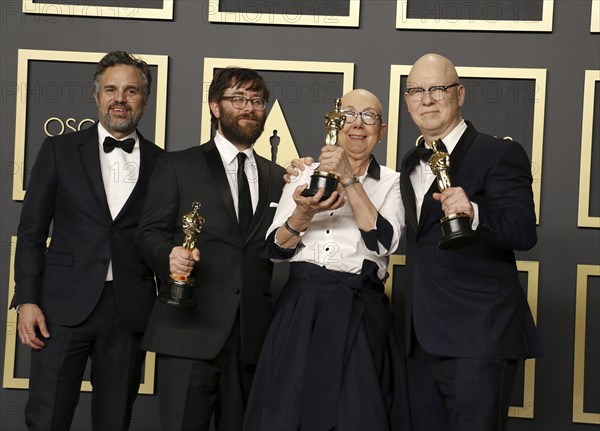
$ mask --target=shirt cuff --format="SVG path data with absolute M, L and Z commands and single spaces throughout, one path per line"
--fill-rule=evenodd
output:
M 295 254 L 298 249 L 298 245 L 294 248 L 288 249 L 283 248 L 276 244 L 275 243 L 275 236 L 279 228 L 273 230 L 267 238 L 266 257 L 271 259 L 284 260 L 288 260 L 292 258 Z
M 474 202 L 471 202 L 471 203 L 473 207 L 473 212 L 474 212 L 473 216 L 472 225 L 471 223 L 472 230 L 476 230 L 479 224 L 479 215 L 478 204 Z
M 376 253 L 379 253 L 379 248 L 378 243 L 380 243 L 388 250 L 391 245 L 393 234 L 393 230 L 392 226 L 387 219 L 386 219 L 378 213 L 376 223 L 376 228 L 370 231 L 366 231 L 360 230 L 363 241 L 368 249 Z

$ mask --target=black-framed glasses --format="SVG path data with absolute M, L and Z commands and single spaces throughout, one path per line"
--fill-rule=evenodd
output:
M 359 115 L 360 115 L 364 124 L 369 125 L 373 125 L 378 121 L 376 120 L 381 120 L 381 115 L 373 111 L 367 111 L 359 112 L 355 110 L 348 109 L 340 111 L 345 115 L 346 119 L 346 123 L 350 124 L 354 122 Z
M 425 92 L 429 92 L 431 98 L 436 101 L 440 101 L 445 97 L 446 93 L 449 89 L 460 85 L 460 83 L 453 83 L 443 86 L 433 86 L 428 89 L 426 89 L 419 87 L 409 88 L 404 91 L 412 101 L 421 101 L 424 96 Z
M 249 101 L 254 109 L 260 111 L 265 111 L 267 103 L 264 99 L 257 97 L 249 99 L 245 97 L 241 96 L 222 96 L 222 99 L 229 100 L 234 108 L 239 109 L 244 109 L 247 105 Z

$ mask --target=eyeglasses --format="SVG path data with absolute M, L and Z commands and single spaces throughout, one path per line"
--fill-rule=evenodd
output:
M 346 123 L 350 124 L 354 122 L 359 115 L 360 115 L 364 124 L 369 125 L 374 125 L 377 121 L 381 119 L 381 115 L 373 111 L 367 111 L 359 112 L 355 110 L 342 110 L 341 112 L 345 115 L 346 119 Z
M 244 109 L 247 105 L 249 101 L 254 109 L 260 111 L 265 111 L 267 102 L 263 99 L 258 97 L 250 99 L 246 98 L 242 96 L 222 96 L 222 99 L 229 100 L 234 108 L 239 109 Z
M 430 96 L 434 101 L 438 101 L 442 100 L 445 96 L 448 89 L 455 87 L 460 85 L 460 83 L 454 83 L 443 86 L 433 86 L 428 89 L 418 87 L 406 89 L 405 92 L 408 96 L 410 100 L 415 101 L 421 101 L 424 96 L 425 92 L 429 92 Z

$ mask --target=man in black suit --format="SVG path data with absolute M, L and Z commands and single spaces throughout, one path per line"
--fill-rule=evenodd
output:
M 192 292 L 197 306 L 186 309 L 178 308 L 156 301 L 143 342 L 144 349 L 157 352 L 158 389 L 162 423 L 165 430 L 208 430 L 213 412 L 217 430 L 241 430 L 245 406 L 253 373 L 272 314 L 270 289 L 272 264 L 264 255 L 266 231 L 271 222 L 282 190 L 284 169 L 253 152 L 253 144 L 263 131 L 268 90 L 262 77 L 252 70 L 232 67 L 221 70 L 214 78 L 209 89 L 210 119 L 217 130 L 214 139 L 200 146 L 169 154 L 158 166 L 150 182 L 148 198 L 136 236 L 136 246 L 147 263 L 164 279 L 171 274 L 192 275 L 196 286 Z M 183 248 L 182 216 L 190 212 L 193 202 L 200 202 L 200 214 L 206 220 L 191 252 Z
M 82 131 L 46 139 L 35 162 L 23 206 L 18 230 L 15 266 L 15 293 L 11 304 L 18 310 L 18 331 L 21 342 L 32 347 L 29 398 L 25 412 L 26 422 L 30 430 L 68 430 L 71 425 L 87 360 L 91 357 L 92 409 L 92 427 L 98 430 L 125 430 L 129 426 L 132 406 L 138 391 L 144 354 L 139 345 L 156 292 L 153 274 L 134 253 L 133 239 L 145 197 L 147 184 L 156 159 L 161 156 L 162 150 L 144 138 L 136 129 L 149 97 L 152 79 L 148 65 L 123 51 L 108 53 L 99 63 L 95 75 L 94 97 L 98 106 L 99 124 Z M 45 247 L 52 223 L 51 244 Z
M 529 250 L 537 241 L 530 163 L 524 150 L 518 143 L 479 133 L 472 124 L 463 120 L 460 111 L 465 99 L 465 88 L 460 82 L 453 64 L 441 55 L 429 54 L 420 58 L 413 66 L 408 77 L 405 98 L 409 113 L 423 135 L 421 145 L 406 153 L 401 166 L 401 191 L 406 213 L 407 237 L 407 281 L 399 286 L 401 296 L 396 302 L 404 305 L 404 333 L 407 349 L 409 392 L 415 429 L 419 431 L 469 430 L 474 431 L 505 430 L 510 396 L 518 360 L 540 355 L 538 336 L 526 298 L 518 280 L 514 250 Z M 441 237 L 440 218 L 457 213 L 467 213 L 478 238 L 476 244 L 455 250 L 441 250 L 438 246 Z M 435 140 L 443 142 L 450 157 L 449 176 L 453 186 L 440 193 L 430 166 L 418 156 Z

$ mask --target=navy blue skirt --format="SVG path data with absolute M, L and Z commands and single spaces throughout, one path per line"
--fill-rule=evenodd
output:
M 290 277 L 277 304 L 275 315 L 269 330 L 254 377 L 245 419 L 244 431 L 366 431 L 409 431 L 411 426 L 406 384 L 403 348 L 395 327 L 392 307 L 376 274 L 376 267 L 359 275 L 328 270 L 309 263 L 292 263 Z

